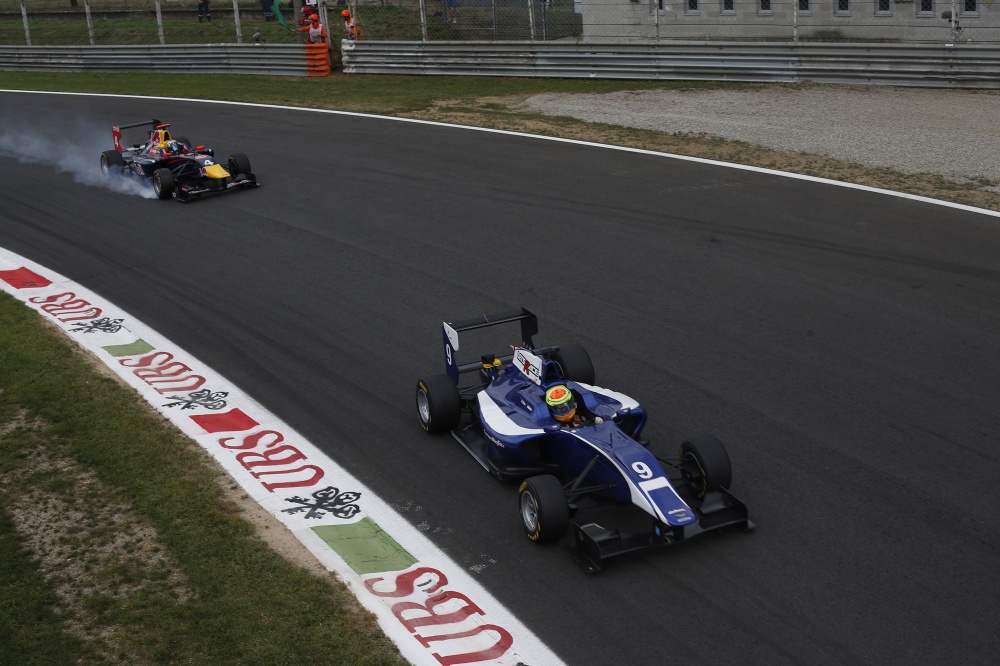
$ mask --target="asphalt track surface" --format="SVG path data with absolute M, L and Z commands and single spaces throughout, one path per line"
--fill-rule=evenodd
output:
M 995 663 L 1000 643 L 1000 485 L 1000 218 L 873 193 L 689 162 L 530 138 L 378 119 L 178 102 L 1 94 L 4 126 L 17 122 L 46 134 L 68 130 L 69 143 L 93 145 L 93 165 L 110 140 L 109 125 L 159 117 L 198 143 L 247 152 L 264 187 L 185 205 L 108 192 L 46 166 L 0 158 L 0 243 L 97 291 L 218 370 L 310 439 L 421 528 L 571 664 Z M 649 408 L 652 450 L 670 456 L 684 436 L 709 429 L 727 443 L 734 466 L 733 491 L 749 505 L 758 530 L 729 532 L 612 561 L 598 577 L 584 574 L 561 546 L 539 547 L 522 538 L 514 487 L 492 480 L 452 439 L 423 434 L 413 408 L 417 376 L 443 371 L 439 322 L 523 305 L 540 315 L 539 343 L 581 342 L 594 358 L 599 384 L 627 392 Z

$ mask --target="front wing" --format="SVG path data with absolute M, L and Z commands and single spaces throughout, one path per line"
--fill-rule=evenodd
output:
M 737 526 L 748 532 L 756 527 L 749 519 L 747 506 L 726 489 L 706 493 L 700 502 L 686 502 L 695 511 L 698 521 L 677 526 L 667 525 L 630 506 L 609 507 L 600 505 L 578 507 L 571 528 L 573 535 L 573 556 L 590 574 L 601 570 L 604 559 L 635 551 L 669 545 L 725 527 Z M 599 521 L 614 526 L 605 528 Z
M 216 193 L 228 191 L 234 188 L 259 187 L 256 177 L 253 173 L 240 173 L 225 182 L 214 179 L 179 183 L 175 190 L 175 195 L 178 200 L 185 203 L 206 193 Z

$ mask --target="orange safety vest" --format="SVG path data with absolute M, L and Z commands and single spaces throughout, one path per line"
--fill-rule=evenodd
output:
M 315 25 L 311 25 L 303 29 L 308 32 L 308 41 L 313 44 L 326 42 L 327 36 L 326 28 L 320 23 L 316 23 Z

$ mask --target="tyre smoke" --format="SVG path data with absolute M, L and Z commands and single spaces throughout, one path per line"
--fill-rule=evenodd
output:
M 60 126 L 54 131 L 51 126 L 44 130 L 22 124 L 21 128 L 7 122 L 0 132 L 0 156 L 15 159 L 20 163 L 50 166 L 57 172 L 71 175 L 74 181 L 84 185 L 103 188 L 117 193 L 140 196 L 144 198 L 157 198 L 151 188 L 140 182 L 121 176 L 106 177 L 100 169 L 100 156 L 103 151 L 113 148 L 110 126 L 105 128 L 103 136 L 95 126 L 72 128 Z

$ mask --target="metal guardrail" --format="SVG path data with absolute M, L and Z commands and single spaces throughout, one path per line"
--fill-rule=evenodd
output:
M 449 75 L 532 77 L 765 82 L 798 82 L 843 83 L 952 88 L 1000 88 L 1000 50 L 994 46 L 958 45 L 951 46 L 882 44 L 663 42 L 618 44 L 469 42 L 410 42 L 366 41 L 342 43 L 344 72 L 355 74 Z
M 0 70 L 13 71 L 71 71 L 257 74 L 307 76 L 306 46 L 298 44 L 212 44 L 199 45 L 93 46 L 0 46 Z
M 435 42 L 343 41 L 342 46 L 344 72 L 356 74 L 448 75 L 758 82 L 806 82 L 887 85 L 921 87 L 1000 89 L 1000 48 L 971 45 L 825 44 L 671 42 L 615 44 L 590 44 L 539 42 Z M 113 72 L 226 73 L 307 76 L 306 47 L 296 44 L 215 44 L 205 45 L 0 47 L 0 70 L 97 71 Z

